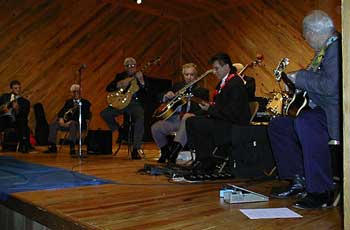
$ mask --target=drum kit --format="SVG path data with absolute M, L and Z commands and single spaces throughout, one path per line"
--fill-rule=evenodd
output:
M 290 97 L 289 93 L 283 91 L 279 92 L 278 91 L 274 91 L 272 92 L 271 93 L 271 97 L 270 97 L 266 106 L 266 110 L 272 117 L 281 116 L 285 115 L 286 107 L 289 103 L 290 99 Z

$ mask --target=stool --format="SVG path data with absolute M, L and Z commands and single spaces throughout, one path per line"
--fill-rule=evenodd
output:
M 124 113 L 123 116 L 123 125 L 119 128 L 118 133 L 119 131 L 119 136 L 117 142 L 119 145 L 117 149 L 113 154 L 114 157 L 119 151 L 121 147 L 122 142 L 126 136 L 127 140 L 126 138 L 128 153 L 128 158 L 131 159 L 131 154 L 134 141 L 133 139 L 134 129 L 134 124 L 131 115 L 127 114 L 129 113 Z M 127 135 L 124 134 L 126 133 Z

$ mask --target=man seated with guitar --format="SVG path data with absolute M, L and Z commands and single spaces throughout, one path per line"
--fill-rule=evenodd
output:
M 188 117 L 204 112 L 199 106 L 197 102 L 191 101 L 190 99 L 182 105 L 177 108 L 171 108 L 174 110 L 174 114 L 168 118 L 163 120 L 160 120 L 153 124 L 151 128 L 153 138 L 158 147 L 161 149 L 161 155 L 157 162 L 163 163 L 168 159 L 171 163 L 175 163 L 177 156 L 179 152 L 187 142 L 186 130 L 185 126 L 185 122 Z M 178 92 L 179 91 L 192 82 L 197 79 L 198 74 L 196 65 L 192 63 L 187 63 L 182 66 L 182 72 L 184 80 L 173 85 L 172 89 L 165 93 L 163 97 L 163 102 L 167 102 L 173 99 Z M 201 87 L 196 84 L 194 84 L 186 90 L 185 94 L 190 94 L 202 100 L 209 101 L 209 90 Z M 168 143 L 168 139 L 167 136 L 176 131 L 176 135 L 174 139 L 173 143 Z
M 325 13 L 319 10 L 315 10 L 305 17 L 303 21 L 303 35 L 309 46 L 315 50 L 315 57 L 307 68 L 285 75 L 294 84 L 296 88 L 307 92 L 309 99 L 308 108 L 302 110 L 297 117 L 279 117 L 271 120 L 268 131 L 280 178 L 292 181 L 288 187 L 276 189 L 272 190 L 271 196 L 277 198 L 286 198 L 298 196 L 299 200 L 295 203 L 294 207 L 304 209 L 315 209 L 329 207 L 332 201 L 330 193 L 333 188 L 332 172 L 331 165 L 331 156 L 329 145 L 330 140 L 337 142 L 341 141 L 340 130 L 340 85 L 342 69 L 341 64 L 342 60 L 341 55 L 341 39 L 336 31 L 331 18 Z
M 132 57 L 126 57 L 124 63 L 125 71 L 117 74 L 112 82 L 110 82 L 106 89 L 107 92 L 111 92 L 115 91 L 119 89 L 124 89 L 124 91 L 128 91 L 128 87 L 129 89 L 135 81 L 139 89 L 135 92 L 130 92 L 133 93 L 130 103 L 124 108 L 120 109 L 115 108 L 110 105 L 99 113 L 112 131 L 118 131 L 121 136 L 120 127 L 115 118 L 121 114 L 126 113 L 131 116 L 134 123 L 133 142 L 133 150 L 131 154 L 132 159 L 141 159 L 140 155 L 144 155 L 141 147 L 141 143 L 143 138 L 144 132 L 144 107 L 143 109 L 144 99 L 147 87 L 147 81 L 142 72 L 137 70 L 137 65 L 136 60 Z
M 0 100 L 0 104 L 2 108 L 1 110 L 2 115 L 0 119 L 1 125 L 7 128 L 10 127 L 14 127 L 16 131 L 17 137 L 19 141 L 19 151 L 23 153 L 27 153 L 31 148 L 29 136 L 30 132 L 28 125 L 28 117 L 30 110 L 30 101 L 25 98 L 21 96 L 21 84 L 18 80 L 14 80 L 10 82 L 11 92 L 1 95 Z
M 232 133 L 232 124 L 243 125 L 249 124 L 250 114 L 248 98 L 248 94 L 242 78 L 238 75 L 235 67 L 233 67 L 231 59 L 227 53 L 218 53 L 212 57 L 210 61 L 212 64 L 214 73 L 220 81 L 217 86 L 213 95 L 213 99 L 211 103 L 201 103 L 200 105 L 202 109 L 207 111 L 209 113 L 204 116 L 197 116 L 188 118 L 186 122 L 186 129 L 189 143 L 191 143 L 196 152 L 196 161 L 194 167 L 195 170 L 210 172 L 215 169 L 215 161 L 213 158 L 212 154 L 216 146 L 231 143 Z
M 79 105 L 81 102 L 81 112 L 82 126 L 82 130 L 87 129 L 91 114 L 90 110 L 91 104 L 88 100 L 81 98 L 81 92 L 80 85 L 74 83 L 70 88 L 72 98 L 65 101 L 65 103 L 58 113 L 56 121 L 55 121 L 50 125 L 48 141 L 50 146 L 48 148 L 44 153 L 57 153 L 57 148 L 56 144 L 57 138 L 57 134 L 58 130 L 69 131 L 68 140 L 70 147 L 70 154 L 73 155 L 76 153 L 75 148 L 76 141 L 79 136 Z

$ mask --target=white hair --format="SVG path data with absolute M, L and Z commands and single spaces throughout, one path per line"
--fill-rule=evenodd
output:
M 335 30 L 335 28 L 332 19 L 324 12 L 320 10 L 313 10 L 304 18 L 303 23 L 303 30 L 306 31 L 311 31 L 321 35 L 328 35 L 332 34 Z
M 70 90 L 71 92 L 75 91 L 80 90 L 80 85 L 78 84 L 73 84 L 72 86 L 71 84 Z
M 131 57 L 127 57 L 127 59 L 126 57 L 123 64 L 125 65 L 132 64 L 136 64 L 136 62 L 135 58 Z

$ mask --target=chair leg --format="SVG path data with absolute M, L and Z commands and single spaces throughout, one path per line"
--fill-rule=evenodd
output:
M 16 153 L 20 152 L 19 151 L 20 143 L 18 140 L 16 147 Z
M 58 152 L 62 152 L 63 145 L 65 144 L 68 139 L 69 132 L 65 132 L 63 139 L 63 140 L 60 144 L 60 140 L 58 140 L 59 144 Z M 57 141 L 56 142 L 57 144 Z
M 275 171 L 276 171 L 277 167 L 275 166 L 269 171 L 264 171 L 264 174 L 267 176 L 272 176 Z
M 224 161 L 219 167 L 218 173 L 222 173 L 222 172 L 227 164 L 227 163 L 229 160 L 228 156 L 227 159 L 226 157 Z
M 339 206 L 338 205 L 340 201 L 341 196 L 341 192 L 339 192 L 336 197 L 332 205 L 333 205 L 333 207 Z

